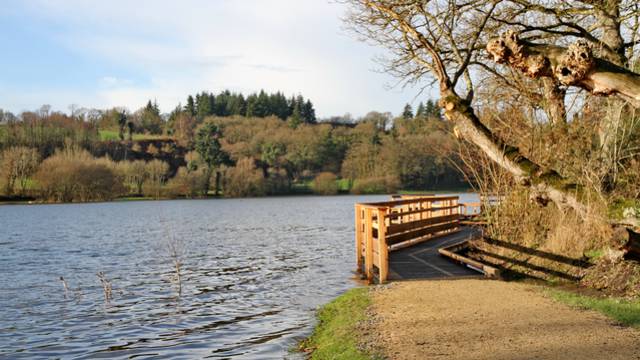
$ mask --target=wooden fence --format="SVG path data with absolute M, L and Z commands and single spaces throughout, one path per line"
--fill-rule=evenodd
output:
M 467 212 L 467 206 L 459 203 L 459 196 L 413 196 L 396 196 L 393 201 L 355 204 L 356 249 L 358 270 L 371 281 L 377 279 L 381 284 L 387 280 L 389 269 L 389 252 L 406 247 L 440 236 L 450 234 L 459 230 L 461 216 Z

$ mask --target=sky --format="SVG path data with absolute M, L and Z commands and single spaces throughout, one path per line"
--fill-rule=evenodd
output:
M 360 42 L 345 29 L 341 19 L 345 11 L 345 5 L 326 0 L 195 0 L 191 1 L 131 0 L 4 0 L 0 12 L 0 108 L 14 112 L 37 109 L 44 103 L 56 110 L 68 112 L 71 104 L 88 108 L 123 106 L 135 111 L 149 100 L 156 100 L 163 112 L 169 112 L 179 103 L 184 104 L 187 95 L 202 91 L 217 92 L 228 89 L 246 94 L 263 89 L 270 92 L 282 91 L 287 95 L 300 94 L 313 100 L 319 118 L 350 113 L 357 118 L 372 110 L 399 114 L 407 101 L 414 106 L 428 98 L 428 92 L 418 97 L 419 89 L 394 86 L 397 80 L 379 71 L 380 67 L 373 59 L 385 51 Z

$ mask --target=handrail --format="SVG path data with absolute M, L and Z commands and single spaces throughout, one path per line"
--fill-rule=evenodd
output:
M 376 207 L 385 207 L 396 206 L 413 203 L 421 201 L 435 201 L 454 200 L 458 200 L 460 196 L 439 196 L 430 196 L 410 198 L 403 198 L 400 200 L 395 200 L 382 202 L 362 203 L 360 204 L 362 205 Z
M 425 196 L 407 195 L 401 195 L 399 200 L 371 203 L 360 203 L 355 205 L 356 249 L 358 270 L 368 279 L 372 282 L 376 276 L 379 282 L 383 283 L 387 280 L 389 271 L 388 257 L 389 252 L 459 230 L 459 221 L 461 214 L 461 205 L 458 196 L 439 196 L 429 195 Z

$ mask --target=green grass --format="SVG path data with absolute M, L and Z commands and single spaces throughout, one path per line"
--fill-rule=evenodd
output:
M 339 179 L 337 180 L 338 186 L 338 192 L 345 193 L 350 192 L 349 179 Z
M 155 198 L 154 197 L 144 196 L 128 196 L 124 197 L 121 197 L 114 200 L 115 201 L 124 201 L 122 202 L 131 201 L 138 201 L 155 200 Z
M 583 309 L 588 309 L 597 311 L 625 325 L 640 328 L 640 301 L 631 301 L 613 298 L 598 298 L 579 294 L 567 291 L 555 289 L 549 289 L 548 291 L 552 298 L 566 304 Z
M 99 130 L 100 139 L 103 141 L 118 141 L 120 140 L 119 136 L 119 132 L 116 130 Z M 163 135 L 144 134 L 140 134 L 134 133 L 132 138 L 134 141 L 143 140 L 162 140 L 167 139 L 167 136 Z M 128 134 L 125 134 L 125 139 L 128 139 Z
M 620 198 L 622 199 L 617 199 L 610 204 L 608 210 L 610 218 L 621 220 L 619 219 L 625 218 L 623 214 L 625 209 L 630 208 L 640 208 L 640 201 L 635 199 L 624 199 Z
M 591 250 L 585 251 L 584 254 L 587 258 L 591 259 L 591 260 L 599 258 L 603 256 L 605 252 L 604 253 L 604 249 L 593 249 Z
M 312 186 L 312 181 L 308 181 L 302 180 L 304 181 L 300 181 L 292 183 L 290 194 L 311 194 L 313 193 Z
M 331 302 L 323 306 L 317 313 L 318 323 L 312 335 L 299 345 L 299 350 L 312 350 L 309 358 L 318 360 L 323 359 L 375 359 L 357 349 L 357 331 L 356 326 L 359 321 L 364 320 L 366 316 L 365 312 L 371 301 L 366 287 L 350 289 L 345 293 Z
M 99 130 L 100 139 L 103 141 L 115 141 L 119 140 L 119 138 L 118 131 L 110 130 Z

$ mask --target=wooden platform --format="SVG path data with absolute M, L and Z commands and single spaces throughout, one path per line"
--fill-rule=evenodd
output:
M 403 280 L 434 279 L 466 277 L 483 277 L 483 274 L 456 263 L 438 253 L 438 249 L 450 245 L 463 241 L 472 236 L 474 230 L 470 227 L 464 226 L 459 232 L 426 241 L 413 246 L 389 253 L 389 271 L 388 280 L 392 281 Z

